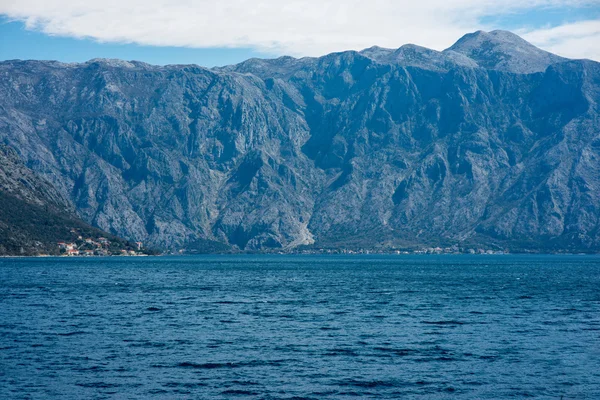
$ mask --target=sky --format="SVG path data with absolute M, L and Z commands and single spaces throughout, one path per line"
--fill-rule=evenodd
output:
M 285 55 L 298 57 L 323 55 L 334 51 L 359 50 L 375 45 L 392 48 L 411 43 L 439 50 L 449 47 L 464 34 L 478 30 L 506 29 L 516 33 L 537 46 L 565 57 L 600 60 L 600 0 L 360 0 L 84 0 L 0 0 L 0 60 L 15 59 L 51 59 L 66 62 L 82 62 L 94 58 L 114 58 L 143 61 L 153 64 L 196 64 L 208 67 L 237 63 L 252 57 L 270 58 Z

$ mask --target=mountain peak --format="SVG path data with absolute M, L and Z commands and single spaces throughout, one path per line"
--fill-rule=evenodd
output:
M 444 53 L 413 44 L 406 44 L 396 49 L 391 49 L 374 46 L 363 50 L 358 53 L 379 63 L 398 65 L 408 67 L 416 67 L 429 70 L 447 70 L 455 66 L 477 67 L 477 63 L 462 54 L 451 52 Z
M 375 45 L 368 48 L 362 49 L 364 50 L 359 51 L 360 54 L 376 52 L 383 52 L 387 53 L 392 52 L 396 49 L 386 48 Z
M 105 58 L 95 58 L 88 61 L 87 64 L 92 64 L 97 63 L 105 65 L 112 67 L 133 68 L 135 68 L 135 64 L 132 62 L 119 59 Z
M 479 30 L 473 33 L 466 34 L 444 52 L 452 51 L 463 54 L 477 62 L 481 67 L 516 73 L 528 73 L 543 72 L 548 66 L 566 60 L 563 58 L 538 48 L 512 32 L 501 30 L 487 32 Z
M 507 45 L 517 46 L 531 50 L 535 50 L 540 51 L 540 49 L 531 44 L 516 34 L 505 30 L 495 30 L 488 32 L 480 30 L 475 32 L 466 34 L 459 39 L 450 49 L 454 49 L 456 52 L 459 49 L 471 49 L 474 47 L 481 46 L 482 44 L 491 43 L 498 46 Z

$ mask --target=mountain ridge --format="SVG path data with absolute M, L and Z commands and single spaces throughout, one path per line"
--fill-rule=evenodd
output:
M 409 44 L 394 50 L 377 48 L 329 54 L 319 58 L 250 60 L 236 65 L 209 69 L 193 65 L 160 67 L 138 62 L 93 61 L 64 67 L 52 62 L 0 62 L 0 141 L 15 148 L 28 167 L 49 178 L 84 220 L 113 233 L 166 248 L 181 248 L 190 243 L 216 243 L 239 250 L 291 250 L 299 247 L 414 248 L 426 245 L 480 245 L 517 250 L 556 251 L 596 251 L 599 245 L 598 220 L 599 213 L 598 134 L 599 66 L 597 62 L 548 57 L 537 48 L 524 56 L 501 40 L 483 47 L 476 61 L 450 48 L 440 52 Z M 476 33 L 476 43 L 495 41 L 498 34 Z M 458 49 L 469 53 L 473 39 L 465 34 Z
M 440 51 L 409 43 L 396 48 L 384 48 L 376 45 L 360 50 L 348 50 L 329 53 L 318 57 L 305 56 L 299 58 L 286 55 L 273 58 L 250 58 L 239 63 L 212 67 L 204 67 L 197 64 L 174 64 L 156 65 L 137 60 L 128 60 L 112 58 L 93 58 L 87 61 L 79 62 L 62 62 L 54 60 L 25 60 L 17 59 L 0 61 L 4 63 L 19 62 L 45 63 L 62 67 L 78 67 L 98 63 L 113 67 L 136 68 L 178 68 L 193 67 L 216 71 L 226 71 L 230 72 L 241 66 L 254 63 L 271 66 L 283 63 L 294 63 L 311 62 L 333 56 L 345 54 L 360 54 L 373 60 L 388 63 L 395 61 L 402 63 L 401 59 L 386 60 L 390 55 L 410 49 L 440 55 L 456 55 L 466 57 L 462 62 L 473 67 L 479 66 L 477 58 L 471 59 L 468 54 L 475 47 L 483 42 L 491 43 L 492 48 L 494 47 L 511 45 L 521 52 L 530 52 L 538 56 L 543 55 L 548 56 L 548 65 L 555 63 L 567 61 L 571 59 L 555 55 L 539 48 L 531 44 L 512 32 L 503 30 L 496 30 L 488 32 L 480 31 L 469 33 L 464 35 L 448 48 Z M 494 69 L 494 65 L 489 65 L 489 60 L 482 60 L 484 63 L 483 68 Z M 519 73 L 533 73 L 526 71 L 508 71 Z M 540 72 L 535 67 L 532 72 Z M 507 70 L 502 66 L 500 70 Z

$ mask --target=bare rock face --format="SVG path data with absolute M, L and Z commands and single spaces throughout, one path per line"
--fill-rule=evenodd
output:
M 68 199 L 55 189 L 51 183 L 41 178 L 33 171 L 25 166 L 15 150 L 8 146 L 0 144 L 0 191 L 23 202 L 34 204 L 38 206 L 49 207 L 57 211 L 69 213 L 74 211 Z
M 600 64 L 586 60 L 572 61 L 541 51 L 512 33 L 498 32 L 468 34 L 444 53 L 409 45 L 396 50 L 376 48 L 331 54 L 320 58 L 249 60 L 238 65 L 209 70 L 195 66 L 153 66 L 133 61 L 95 60 L 82 64 L 30 61 L 0 62 L 0 140 L 16 149 L 29 168 L 52 183 L 86 221 L 115 234 L 168 249 L 204 241 L 247 250 L 289 249 L 304 245 L 372 248 L 483 243 L 510 249 L 593 251 L 600 249 L 599 221 L 600 213 Z
M 120 239 L 108 234 L 81 221 L 75 214 L 71 204 L 52 184 L 24 165 L 16 151 L 8 146 L 0 144 L 0 256 L 9 255 L 18 255 L 59 254 L 58 241 L 74 241 L 80 234 L 86 237 L 95 238 L 105 236 L 118 243 L 124 243 Z
M 566 61 L 566 59 L 537 48 L 513 33 L 506 31 L 496 30 L 488 33 L 481 31 L 466 35 L 444 52 L 447 53 L 458 53 L 468 57 L 484 68 L 517 73 L 527 73 L 544 72 L 549 65 Z

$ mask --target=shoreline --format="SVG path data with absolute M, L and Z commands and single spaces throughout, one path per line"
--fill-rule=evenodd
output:
M 524 252 L 483 254 L 459 253 L 410 253 L 406 254 L 388 253 L 311 253 L 268 253 L 270 252 L 260 253 L 240 252 L 238 253 L 208 253 L 184 254 L 128 255 L 81 256 L 43 255 L 0 255 L 0 259 L 23 258 L 46 258 L 69 259 L 119 258 L 160 257 L 184 257 L 207 256 L 309 256 L 343 256 L 354 257 L 377 256 L 395 256 L 399 257 L 414 256 L 424 257 L 427 256 L 522 256 L 600 256 L 600 253 L 568 253 L 564 252 L 550 253 L 544 253 Z

